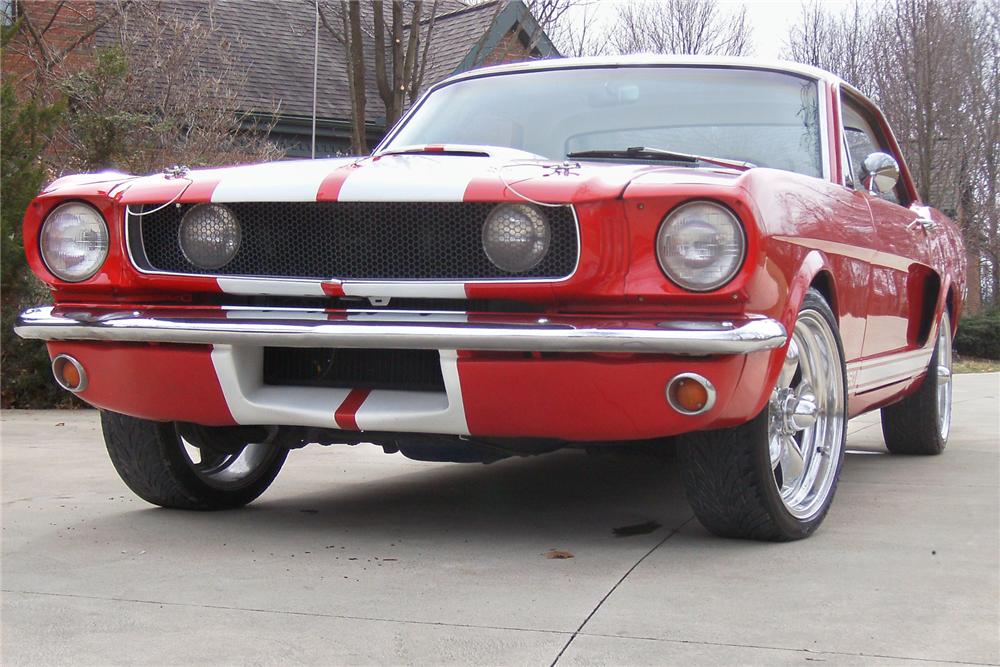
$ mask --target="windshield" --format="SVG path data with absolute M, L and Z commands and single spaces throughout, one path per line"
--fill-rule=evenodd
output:
M 734 160 L 820 177 L 821 171 L 816 82 L 788 74 L 755 70 L 699 67 L 598 67 L 522 72 L 464 80 L 444 86 L 427 97 L 384 149 L 430 144 L 456 144 L 509 147 L 557 160 L 571 153 L 600 150 L 618 151 L 637 146 Z M 609 158 L 634 162 L 650 160 L 649 154 Z

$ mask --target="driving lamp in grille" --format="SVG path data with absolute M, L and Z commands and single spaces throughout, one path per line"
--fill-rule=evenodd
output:
M 685 204 L 672 211 L 662 223 L 656 239 L 656 254 L 661 267 L 669 279 L 684 289 L 695 291 L 709 291 L 719 288 L 731 280 L 740 268 L 745 252 L 745 234 L 739 221 L 727 208 L 710 202 L 698 201 Z
M 108 255 L 109 235 L 107 226 L 101 214 L 91 206 L 78 202 L 71 202 L 56 207 L 47 217 L 42 226 L 40 236 L 40 250 L 43 261 L 52 274 L 66 282 L 80 282 L 93 276 L 100 269 Z
M 217 204 L 200 204 L 193 207 L 184 214 L 178 229 L 178 239 L 181 250 L 188 262 L 201 269 L 217 269 L 229 263 L 239 250 L 242 240 L 242 233 L 240 224 L 232 210 L 228 207 Z
M 549 224 L 543 213 L 535 207 L 527 204 L 500 204 L 490 212 L 483 226 L 482 241 L 485 253 L 491 262 L 500 269 L 512 273 L 517 273 L 527 271 L 537 266 L 545 257 L 549 249 L 551 240 L 551 232 Z

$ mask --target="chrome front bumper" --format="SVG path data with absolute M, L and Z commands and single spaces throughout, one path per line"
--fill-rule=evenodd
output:
M 785 328 L 775 320 L 756 316 L 740 320 L 657 320 L 615 321 L 604 318 L 551 318 L 513 314 L 476 315 L 473 321 L 463 313 L 361 311 L 329 312 L 319 309 L 283 308 L 172 309 L 124 310 L 76 309 L 67 306 L 29 309 L 19 316 L 14 331 L 23 338 L 53 341 L 100 341 L 292 347 L 330 347 L 586 353 L 652 353 L 695 356 L 744 354 L 784 346 L 787 336 Z

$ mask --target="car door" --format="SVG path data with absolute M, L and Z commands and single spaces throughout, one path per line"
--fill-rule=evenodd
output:
M 900 156 L 896 155 L 869 108 L 847 95 L 842 95 L 843 128 L 853 186 L 864 195 L 871 211 L 875 232 L 867 322 L 862 357 L 867 358 L 904 351 L 922 345 L 921 332 L 927 280 L 931 274 L 929 231 L 915 221 L 920 217 L 918 212 L 908 207 L 913 203 L 902 181 L 893 190 L 878 194 L 871 193 L 862 181 L 862 164 L 867 156 L 876 152 L 888 153 L 902 164 Z

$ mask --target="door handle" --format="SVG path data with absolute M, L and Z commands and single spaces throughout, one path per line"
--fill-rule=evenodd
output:
M 922 229 L 925 233 L 933 231 L 936 229 L 937 223 L 931 219 L 927 218 L 919 217 L 907 225 L 907 229 L 911 230 Z

